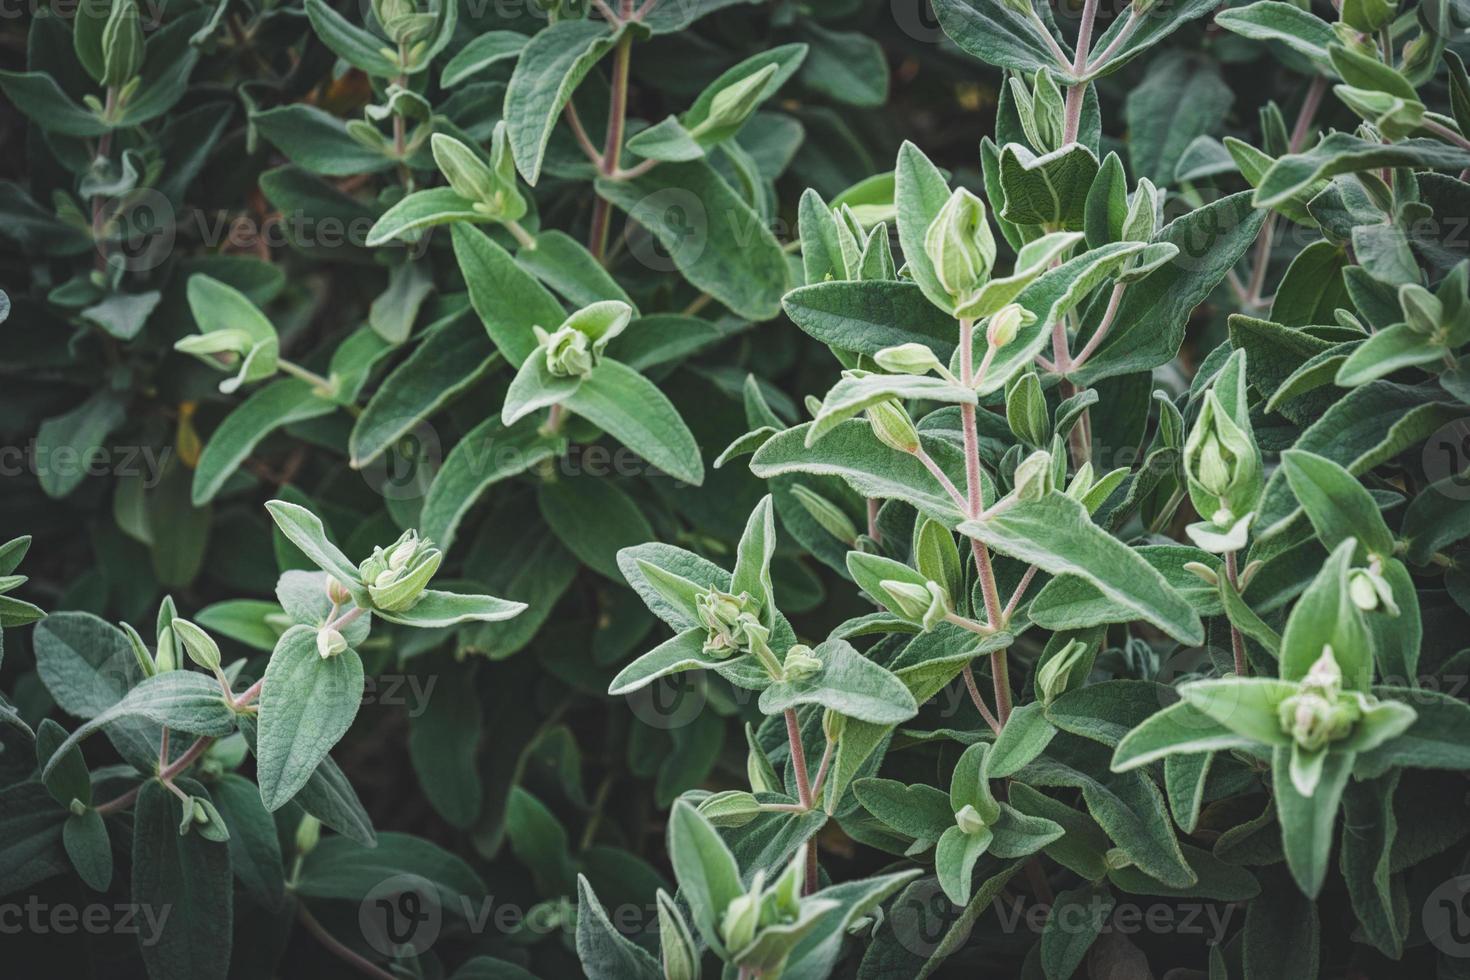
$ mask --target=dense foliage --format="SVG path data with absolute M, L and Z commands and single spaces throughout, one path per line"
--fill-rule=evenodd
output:
M 1048 979 L 1470 976 L 1470 648 L 1470 37 L 1465 6 L 1448 0 L 1149 0 L 1051 5 L 1033 0 L 538 0 L 530 5 L 431 0 L 82 0 L 6 18 L 3 35 L 0 332 L 0 922 L 6 975 L 145 976 L 158 980 L 338 975 L 464 980 L 993 976 Z

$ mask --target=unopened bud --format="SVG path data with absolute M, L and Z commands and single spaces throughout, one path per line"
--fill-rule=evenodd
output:
M 991 316 L 987 328 L 986 339 L 989 346 L 995 349 L 1003 348 L 1014 341 L 1022 325 L 1035 321 L 1035 316 L 1019 305 L 1013 303 L 1005 306 Z
M 891 448 L 910 454 L 917 453 L 921 446 L 918 432 L 910 416 L 897 400 L 888 400 L 871 406 L 866 410 L 874 435 L 882 442 Z
M 334 628 L 323 628 L 317 632 L 316 642 L 318 651 L 321 658 L 326 659 L 341 653 L 347 649 L 348 644 L 342 633 Z
M 822 661 L 809 646 L 798 644 L 792 646 L 786 654 L 782 667 L 782 675 L 785 680 L 794 682 L 808 679 L 821 671 L 823 665 Z
M 923 375 L 933 371 L 943 371 L 943 366 L 932 350 L 926 345 L 915 342 L 882 349 L 874 355 L 874 360 L 883 370 L 898 374 Z
M 988 279 L 996 254 L 996 245 L 988 224 L 984 202 L 965 188 L 954 191 L 926 230 L 925 251 L 940 285 L 957 306 L 963 305 L 981 288 Z

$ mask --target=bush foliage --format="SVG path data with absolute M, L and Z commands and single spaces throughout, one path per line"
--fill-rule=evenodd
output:
M 1470 85 L 1465 5 L 1445 0 L 1039 2 L 1035 0 L 597 0 L 497 4 L 458 0 L 83 0 L 7 18 L 0 84 L 4 478 L 0 485 L 0 929 L 22 976 L 275 977 L 696 979 L 1463 977 L 1470 968 L 1470 709 L 1463 688 L 1470 607 Z

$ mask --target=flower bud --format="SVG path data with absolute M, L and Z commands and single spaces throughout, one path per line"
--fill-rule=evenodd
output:
M 342 606 L 351 601 L 351 595 L 346 586 L 333 576 L 328 575 L 325 584 L 325 591 L 328 598 L 335 606 Z
M 490 201 L 493 197 L 496 186 L 494 174 L 481 158 L 469 147 L 459 140 L 442 133 L 434 133 L 431 138 L 431 149 L 436 165 L 456 194 L 472 202 Z
M 139 11 L 135 0 L 114 0 L 102 33 L 101 43 L 104 66 L 102 82 L 109 86 L 121 86 L 129 82 L 137 75 L 143 64 L 145 52 L 145 43 L 140 24 Z
M 891 399 L 868 407 L 866 412 L 874 434 L 882 443 L 898 451 L 912 454 L 917 452 L 921 445 L 917 429 L 907 412 L 897 400 Z
M 750 651 L 752 639 L 752 626 L 759 627 L 758 604 L 750 594 L 743 592 L 737 596 L 713 588 L 695 596 L 696 617 L 708 632 L 703 647 L 704 652 L 720 659 Z
M 733 129 L 743 124 L 763 100 L 768 83 L 777 72 L 779 65 L 771 63 L 754 73 L 729 84 L 715 94 L 709 105 L 708 115 L 689 132 L 695 138 L 711 133 Z
M 782 676 L 787 681 L 796 682 L 808 679 L 821 671 L 823 663 L 810 647 L 802 644 L 795 644 L 787 652 L 782 667 Z
M 1186 474 L 1197 510 L 1221 530 L 1227 529 L 1254 510 L 1262 488 L 1262 464 L 1253 437 L 1224 408 L 1214 388 L 1205 393 L 1201 412 L 1185 443 L 1184 461 Z
M 193 662 L 206 670 L 215 671 L 220 667 L 221 655 L 217 643 L 201 628 L 187 620 L 176 618 L 171 625 L 174 635 L 183 646 L 186 653 Z
M 982 817 L 974 806 L 966 803 L 955 815 L 955 822 L 961 831 L 968 835 L 974 835 L 986 829 L 986 825 Z
M 915 342 L 882 349 L 874 355 L 874 360 L 880 368 L 891 373 L 914 375 L 923 375 L 933 371 L 943 371 L 944 367 L 931 349 L 926 345 Z
M 921 625 L 926 632 L 931 630 L 946 618 L 952 607 L 948 593 L 940 583 L 931 581 L 921 586 L 916 583 L 893 580 L 880 581 L 880 586 L 889 597 L 888 607 L 904 618 Z
M 176 669 L 177 661 L 174 633 L 171 627 L 166 626 L 159 632 L 157 648 L 154 658 L 155 672 L 160 674 Z
M 304 856 L 310 853 L 316 846 L 320 839 L 321 831 L 321 821 L 317 818 L 308 814 L 303 816 L 296 830 L 295 837 L 295 844 L 298 855 Z
M 672 898 L 660 888 L 656 895 L 660 937 L 661 960 L 664 980 L 698 980 L 700 973 L 700 956 L 689 929 Z
M 316 638 L 316 643 L 319 655 L 323 660 L 339 654 L 347 649 L 348 644 L 342 633 L 333 628 L 324 628 L 318 631 Z
M 1015 496 L 1021 500 L 1039 500 L 1049 491 L 1053 489 L 1053 465 L 1051 454 L 1044 450 L 1038 450 L 1030 455 L 1017 466 L 1013 478 Z
M 1406 324 L 1416 333 L 1425 336 L 1433 336 L 1440 331 L 1444 318 L 1444 306 L 1436 296 L 1420 285 L 1408 282 L 1400 287 L 1398 297 Z
M 954 191 L 926 230 L 924 249 L 940 285 L 958 308 L 970 301 L 986 282 L 995 259 L 996 245 L 988 224 L 984 202 L 968 190 L 961 188 Z
M 721 920 L 721 935 L 728 949 L 738 951 L 749 945 L 754 938 L 759 925 L 760 913 L 760 891 L 763 875 L 758 871 L 751 891 L 736 897 L 727 905 Z
M 700 802 L 697 809 L 716 827 L 736 827 L 743 826 L 755 818 L 760 812 L 760 803 L 752 793 L 735 790 L 730 790 L 711 794 Z
M 823 733 L 826 740 L 834 744 L 839 743 L 845 728 L 846 717 L 838 712 L 828 708 L 824 710 L 822 721 Z
M 1140 242 L 1148 242 L 1152 240 L 1157 224 L 1157 218 L 1162 196 L 1153 183 L 1146 178 L 1141 178 L 1129 204 L 1129 209 L 1122 225 L 1121 236 L 1123 241 Z
M 385 612 L 403 612 L 418 601 L 442 561 L 442 553 L 427 539 L 420 539 L 415 530 L 406 531 L 389 549 L 375 548 L 373 555 L 359 565 L 359 573 L 368 590 L 373 606 Z
M 1003 348 L 1014 341 L 1020 328 L 1035 321 L 1035 315 L 1018 304 L 1012 303 L 1003 307 L 990 317 L 987 327 L 986 339 L 989 346 L 994 349 Z

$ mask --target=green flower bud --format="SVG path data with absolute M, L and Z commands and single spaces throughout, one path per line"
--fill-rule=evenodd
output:
M 217 842 L 224 842 L 229 840 L 228 829 L 220 814 L 211 802 L 201 797 L 191 797 L 183 804 L 183 814 L 178 833 L 183 836 L 196 826 L 202 838 Z
M 853 522 L 844 511 L 835 504 L 801 484 L 796 484 L 792 486 L 792 495 L 814 521 L 839 541 L 850 545 L 858 538 L 858 532 Z
M 717 827 L 736 827 L 743 826 L 755 818 L 760 812 L 760 803 L 752 793 L 735 790 L 713 793 L 698 804 L 698 811 Z
M 986 829 L 987 825 L 981 815 L 973 805 L 966 803 L 955 815 L 955 821 L 960 830 L 968 835 L 977 834 Z
M 889 597 L 888 607 L 904 618 L 921 625 L 926 632 L 931 630 L 946 618 L 953 608 L 947 589 L 938 583 L 931 581 L 922 586 L 915 583 L 892 580 L 880 581 L 880 586 Z
M 338 655 L 347 649 L 348 644 L 342 633 L 333 628 L 324 628 L 318 631 L 316 638 L 316 643 L 319 655 L 323 660 Z
M 931 349 L 926 345 L 915 342 L 882 349 L 874 355 L 874 360 L 880 368 L 891 373 L 913 375 L 923 375 L 933 371 L 944 372 L 945 368 Z
M 579 377 L 584 379 L 590 376 L 596 363 L 591 348 L 591 341 L 585 334 L 571 327 L 563 326 L 543 340 L 547 372 L 556 377 Z
M 428 38 L 433 32 L 437 24 L 437 15 L 431 11 L 419 11 L 412 0 L 372 0 L 373 11 L 388 37 L 400 46 L 412 46 Z
M 874 435 L 884 444 L 899 451 L 912 454 L 917 452 L 921 445 L 917 429 L 907 412 L 897 400 L 888 400 L 871 406 L 866 411 Z
M 724 911 L 721 920 L 721 935 L 728 949 L 738 951 L 749 945 L 754 938 L 760 921 L 760 893 L 763 882 L 763 872 L 757 872 L 750 891 L 731 900 Z
M 104 66 L 102 82 L 109 86 L 121 86 L 133 80 L 143 65 L 145 53 L 145 43 L 140 24 L 139 11 L 135 0 L 115 0 L 103 29 L 101 40 Z
M 359 565 L 359 572 L 374 606 L 384 612 L 403 612 L 418 601 L 442 561 L 442 553 L 427 539 L 420 539 L 416 531 L 408 530 L 389 549 L 375 548 L 373 555 Z
M 1048 70 L 1036 71 L 1029 86 L 1023 77 L 1014 74 L 1010 80 L 1010 86 L 1017 113 L 1027 140 L 1038 153 L 1043 154 L 1059 149 L 1065 142 L 1065 100 L 1055 79 Z
M 771 63 L 754 73 L 729 84 L 715 94 L 709 105 L 708 115 L 690 130 L 690 135 L 697 139 L 707 134 L 723 132 L 737 128 L 744 123 L 764 99 L 768 84 L 778 70 L 778 64 Z
M 743 592 L 737 596 L 713 588 L 695 596 L 696 617 L 708 632 L 703 647 L 704 653 L 722 659 L 749 651 L 753 637 L 751 627 L 760 627 L 758 616 L 759 604 L 751 595 Z
M 539 342 L 544 347 L 547 371 L 555 377 L 588 377 L 599 362 L 606 345 L 624 330 L 631 319 L 632 310 L 629 305 L 620 301 L 604 301 L 594 303 L 571 314 L 554 333 L 548 334 L 539 327 L 533 328 Z
M 1196 506 L 1220 531 L 1229 528 L 1256 507 L 1263 485 L 1262 464 L 1253 437 L 1226 412 L 1215 390 L 1206 391 L 1200 414 L 1185 443 L 1184 459 L 1186 475 L 1196 496 Z
M 804 680 L 814 676 L 822 670 L 823 662 L 808 645 L 796 644 L 788 650 L 782 665 L 782 675 L 785 680 L 795 682 Z
M 325 584 L 325 592 L 332 604 L 339 606 L 346 605 L 351 599 L 351 595 L 346 586 L 334 577 L 328 574 Z
M 1037 669 L 1034 684 L 1039 698 L 1043 704 L 1051 704 L 1055 699 L 1069 690 L 1071 685 L 1071 672 L 1081 661 L 1088 649 L 1087 644 L 1079 640 L 1071 640 L 1059 651 L 1045 660 Z
M 926 230 L 924 249 L 940 285 L 959 309 L 972 300 L 987 281 L 996 256 L 996 244 L 988 224 L 984 202 L 965 188 L 954 191 Z
M 987 326 L 986 339 L 989 346 L 997 350 L 1006 346 L 1014 341 L 1021 327 L 1035 322 L 1037 316 L 1017 304 L 1012 303 L 1003 307 L 991 316 Z
M 1017 466 L 1013 478 L 1016 497 L 1021 500 L 1038 500 L 1054 488 L 1053 477 L 1053 461 L 1050 453 L 1044 450 L 1038 450 L 1030 455 Z
M 1382 609 L 1390 616 L 1399 616 L 1399 608 L 1394 597 L 1392 587 L 1382 575 L 1376 557 L 1367 568 L 1354 569 L 1350 572 L 1347 585 L 1350 599 L 1358 608 L 1366 612 Z
M 187 620 L 176 618 L 171 625 L 174 635 L 183 645 L 186 653 L 193 662 L 206 670 L 215 671 L 219 669 L 221 658 L 220 650 L 216 642 L 201 628 Z
M 320 839 L 321 831 L 321 823 L 319 819 L 308 814 L 303 816 L 296 830 L 295 837 L 295 844 L 298 855 L 304 856 L 310 853 L 316 846 Z

